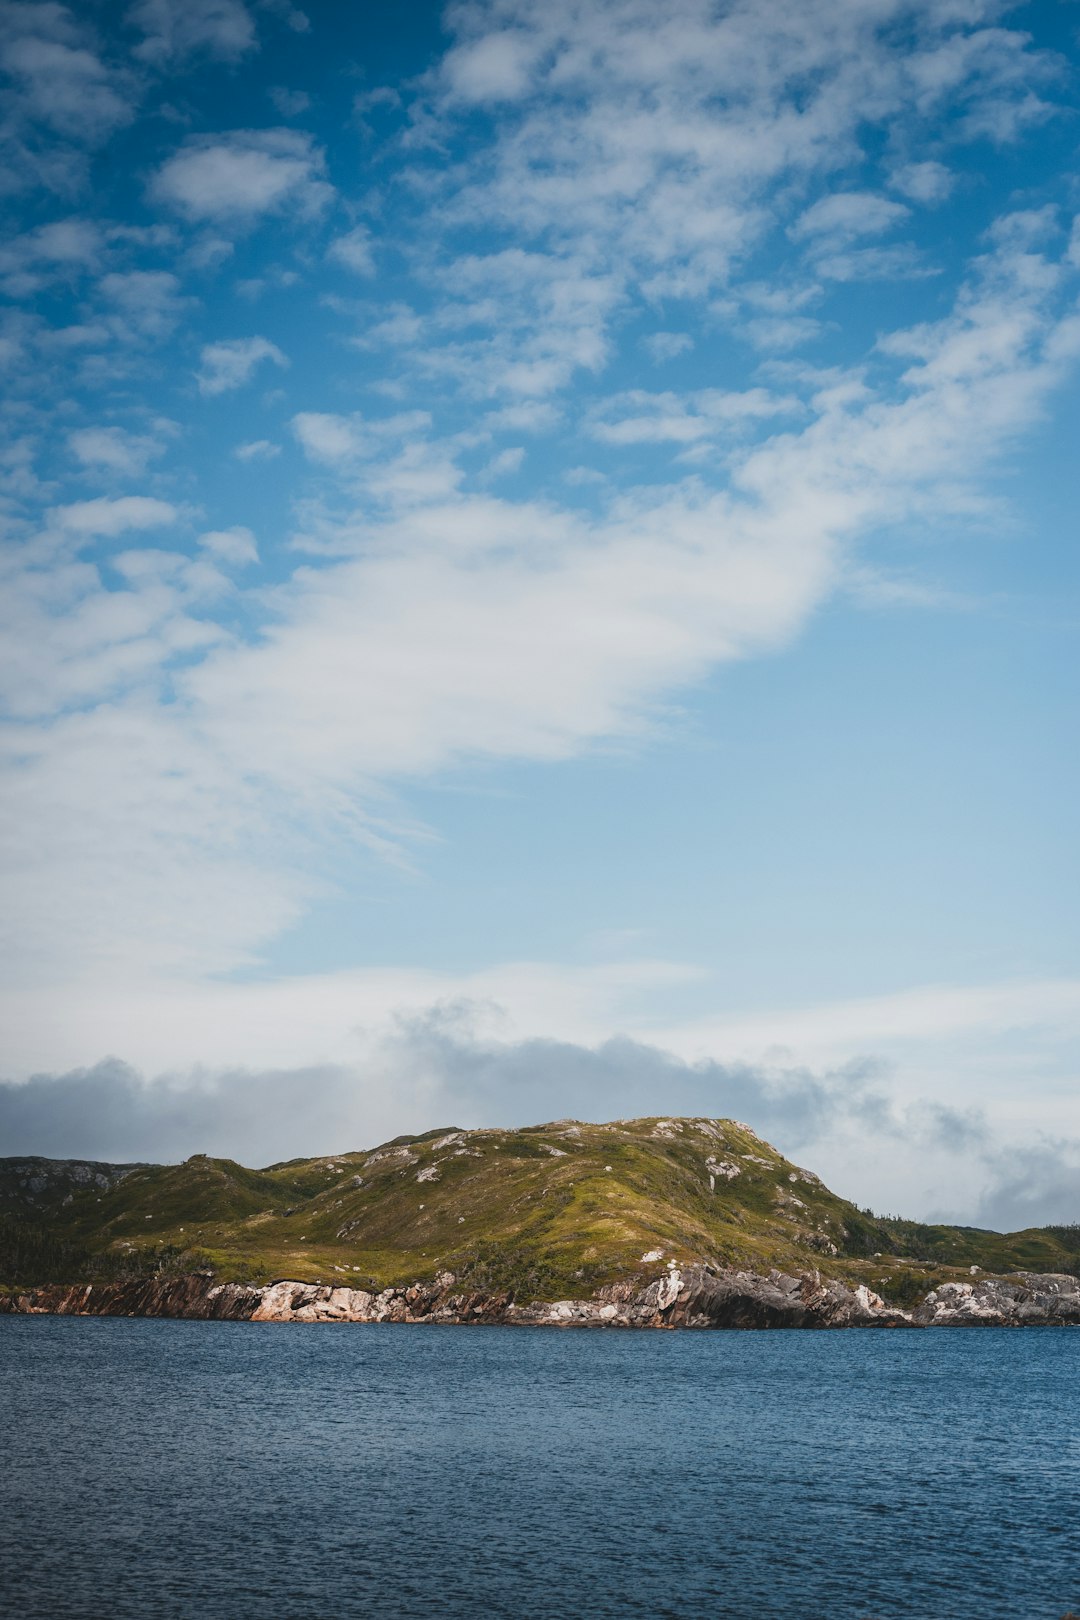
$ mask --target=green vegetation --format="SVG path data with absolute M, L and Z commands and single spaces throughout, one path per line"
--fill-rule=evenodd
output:
M 50 1227 L 39 1221 L 23 1220 L 9 1214 L 0 1214 L 0 1260 L 3 1282 L 18 1284 L 34 1284 L 66 1281 L 68 1277 L 81 1275 L 92 1262 L 88 1252 L 65 1240 Z
M 600 1125 L 562 1121 L 516 1131 L 440 1129 L 370 1150 L 251 1169 L 200 1154 L 177 1166 L 121 1166 L 35 1159 L 0 1159 L 0 1285 L 84 1281 L 200 1270 L 231 1280 L 266 1282 L 277 1278 L 344 1283 L 367 1288 L 406 1284 L 451 1269 L 465 1286 L 537 1300 L 587 1296 L 600 1286 L 657 1272 L 661 1261 L 801 1273 L 809 1269 L 870 1286 L 895 1303 L 910 1303 L 942 1280 L 971 1272 L 1070 1271 L 1080 1268 L 1080 1228 L 1055 1227 L 1004 1236 L 972 1228 L 928 1226 L 855 1208 L 738 1123 L 724 1120 L 654 1118 Z

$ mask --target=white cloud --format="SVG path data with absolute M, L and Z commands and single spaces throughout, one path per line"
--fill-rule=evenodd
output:
M 113 335 L 125 342 L 162 340 L 171 334 L 193 301 L 181 294 L 179 279 L 173 273 L 164 271 L 130 271 L 109 273 L 97 284 L 100 295 L 110 313 L 107 318 Z
M 823 330 L 822 323 L 814 318 L 797 315 L 764 315 L 749 319 L 739 330 L 757 349 L 773 352 L 780 352 L 799 347 L 817 338 Z
M 311 97 L 305 92 L 284 87 L 276 86 L 270 88 L 267 92 L 274 105 L 282 117 L 297 117 L 307 110 L 311 103 Z
M 178 518 L 177 509 L 169 503 L 146 496 L 125 496 L 117 498 L 100 497 L 54 508 L 49 515 L 55 524 L 69 533 L 86 536 L 114 537 L 131 529 L 144 529 L 173 524 Z
M 503 477 L 513 475 L 520 470 L 525 458 L 524 447 L 517 446 L 504 449 L 494 456 L 483 470 L 481 476 L 484 483 L 491 483 Z
M 1073 1039 L 1080 1034 L 1080 984 L 1073 979 L 968 986 L 930 985 L 880 996 L 787 1009 L 771 1008 L 759 1015 L 731 1015 L 717 1019 L 707 1018 L 681 1026 L 678 1049 L 689 1051 L 706 1045 L 730 1060 L 756 1060 L 785 1053 L 798 1061 L 816 1064 L 840 1064 L 867 1047 L 896 1054 L 903 1045 L 921 1046 L 977 1031 L 985 1042 L 1001 1039 L 1012 1031 L 1057 1028 Z M 1008 1101 L 1005 1089 L 998 1100 Z
M 880 234 L 891 229 L 909 216 L 910 210 L 902 204 L 869 192 L 835 192 L 819 199 L 800 215 L 788 231 L 794 240 L 826 240 L 828 247 L 849 243 L 861 236 Z
M 293 420 L 293 428 L 305 453 L 315 460 L 332 464 L 350 459 L 359 452 L 362 442 L 358 426 L 348 419 L 329 413 L 306 412 L 298 414 Z
M 874 247 L 854 248 L 835 253 L 830 252 L 814 260 L 814 271 L 821 279 L 842 282 L 918 279 L 939 274 L 937 267 L 928 264 L 911 244 L 900 244 L 892 247 Z
M 932 205 L 942 202 L 952 193 L 956 183 L 956 175 L 936 159 L 906 164 L 895 171 L 890 180 L 895 189 L 916 202 Z
M 244 462 L 273 459 L 280 454 L 280 445 L 267 440 L 255 440 L 240 444 L 234 448 L 233 455 L 238 459 Z
M 186 265 L 198 271 L 215 270 L 235 254 L 235 243 L 220 237 L 207 235 L 191 242 L 184 256 Z
M 348 467 L 378 454 L 385 454 L 387 444 L 404 439 L 414 439 L 430 426 L 430 418 L 426 412 L 412 412 L 382 419 L 367 418 L 360 413 L 344 416 L 331 413 L 303 412 L 294 417 L 291 425 L 306 455 L 313 461 L 335 467 Z
M 234 61 L 256 47 L 255 30 L 251 15 L 241 0 L 139 0 L 128 12 L 127 21 L 146 36 L 132 53 L 138 58 L 155 66 L 172 66 L 194 54 L 204 54 L 220 60 Z
M 131 118 L 133 110 L 130 89 L 122 76 L 106 66 L 96 53 L 87 32 L 76 24 L 70 11 L 59 4 L 8 6 L 4 8 L 5 37 L 0 47 L 0 64 L 17 86 L 16 112 L 48 126 L 59 135 L 86 144 L 98 143 Z
M 639 0 L 614 0 L 603 6 L 558 0 L 539 8 L 525 0 L 454 7 L 448 16 L 458 43 L 429 77 L 427 89 L 436 118 L 450 124 L 463 106 L 496 101 L 501 111 L 494 138 L 442 205 L 450 218 L 513 225 L 521 242 L 589 245 L 595 271 L 617 271 L 621 282 L 639 282 L 650 295 L 696 296 L 722 283 L 786 205 L 771 189 L 782 174 L 790 182 L 787 197 L 797 196 L 799 183 L 828 176 L 850 165 L 865 127 L 903 126 L 914 151 L 924 122 L 961 97 L 969 115 L 968 133 L 1035 114 L 1036 88 L 1055 74 L 1054 60 L 1031 50 L 1028 35 L 981 25 L 997 18 L 996 0 L 977 0 L 963 9 L 893 0 L 874 10 L 813 0 L 795 15 L 784 0 L 735 0 L 719 12 L 706 0 L 679 0 L 659 13 Z M 899 203 L 856 196 L 862 205 L 852 227 L 881 229 L 901 217 Z
M 244 566 L 258 562 L 258 549 L 251 530 L 243 526 L 235 526 L 227 530 L 208 531 L 198 536 L 198 545 L 230 566 Z
M 134 970 L 212 972 L 241 964 L 291 919 L 310 890 L 308 842 L 375 836 L 365 784 L 416 774 L 462 756 L 565 758 L 601 735 L 635 733 L 659 691 L 721 657 L 767 644 L 792 630 L 827 578 L 827 555 L 806 536 L 723 537 L 719 509 L 697 509 L 684 499 L 591 530 L 566 515 L 479 498 L 427 503 L 380 532 L 372 555 L 301 570 L 278 595 L 264 642 L 208 658 L 195 637 L 215 637 L 215 627 L 186 611 L 183 568 L 128 571 L 129 589 L 105 592 L 83 566 L 49 575 L 49 613 L 32 607 L 44 586 L 24 573 L 8 594 L 14 689 L 37 713 L 78 700 L 79 710 L 43 727 L 5 736 L 12 863 L 5 876 L 12 927 L 0 944 L 22 980 L 92 971 L 105 979 Z M 121 503 L 85 502 L 57 514 L 57 529 L 80 539 L 171 516 L 143 498 Z M 172 702 L 154 701 L 167 673 Z
M 6 840 L 16 840 L 27 861 L 7 873 L 25 900 L 36 891 L 45 909 L 37 919 L 22 917 L 24 937 L 39 950 L 65 911 L 64 891 L 71 880 L 69 921 L 77 934 L 99 934 L 91 912 L 102 886 L 119 879 L 112 903 L 131 897 L 132 880 L 122 876 L 122 828 L 116 827 L 115 872 L 95 870 L 96 861 L 79 874 L 78 853 L 85 837 L 93 847 L 103 819 L 89 815 L 92 782 L 99 784 L 102 816 L 122 816 L 122 798 L 110 810 L 107 785 L 128 745 L 144 748 L 154 730 L 146 710 L 145 693 L 153 689 L 175 656 L 190 656 L 220 635 L 216 628 L 187 614 L 187 559 L 180 553 L 151 550 L 123 552 L 112 558 L 108 586 L 97 569 L 73 555 L 76 547 L 154 522 L 149 514 L 105 514 L 115 527 L 106 530 L 95 517 L 67 534 L 67 552 L 53 553 L 49 567 L 5 568 L 0 683 L 5 726 L 0 729 L 0 746 L 13 795 L 4 810 Z M 153 781 L 157 769 L 146 752 L 142 784 L 148 800 L 176 798 L 176 780 Z M 111 707 L 133 690 L 142 690 L 145 701 L 126 713 Z M 162 829 L 130 829 L 134 844 L 156 841 Z M 87 788 L 88 824 L 79 826 L 81 788 Z M 13 948 L 19 924 L 10 918 L 4 950 Z M 139 802 L 134 774 L 126 807 L 129 815 Z M 102 934 L 99 940 L 108 955 L 114 950 Z M 50 878 L 50 849 L 57 866 Z
M 75 458 L 85 467 L 98 468 L 127 477 L 138 476 L 144 471 L 148 462 L 163 453 L 164 446 L 161 440 L 148 435 L 133 434 L 115 426 L 95 426 L 75 430 L 68 435 L 68 445 Z
M 1001 1142 L 996 1153 L 989 1156 L 995 1174 L 982 1191 L 972 1224 L 993 1230 L 1016 1231 L 1049 1224 L 1075 1225 L 1077 1196 L 1076 1189 L 1080 1182 L 1080 1141 L 1076 1138 L 1061 1140 L 1059 1131 L 1037 1140 L 1018 1143 L 1015 1138 Z
M 518 99 L 529 89 L 530 71 L 534 65 L 538 49 L 536 39 L 524 31 L 512 29 L 493 33 L 450 51 L 444 59 L 440 70 L 450 96 L 468 103 L 487 103 Z
M 137 694 L 158 688 L 174 658 L 189 658 L 208 634 L 178 609 L 175 589 L 149 583 L 129 592 L 89 592 L 79 613 L 69 616 L 59 649 L 57 628 L 40 615 L 32 625 L 51 647 L 53 662 L 46 671 L 33 647 L 26 649 L 18 671 L 18 690 L 25 705 L 38 698 L 53 714 L 47 738 L 4 729 L 0 741 L 13 788 L 1 812 L 5 838 L 19 849 L 19 865 L 6 875 L 9 908 L 0 920 L 0 950 L 23 981 L 75 982 L 88 970 L 105 984 L 143 973 L 225 973 L 251 960 L 259 945 L 295 920 L 313 885 L 297 874 L 280 844 L 275 855 L 259 794 L 245 789 L 225 761 Z M 65 645 L 77 629 L 86 644 Z M 131 629 L 121 640 L 117 620 Z M 56 717 L 56 704 L 73 707 Z
M 211 221 L 247 227 L 264 214 L 294 212 L 303 218 L 317 215 L 329 202 L 333 189 L 323 180 L 324 157 L 308 133 L 284 129 L 261 131 L 235 131 L 224 135 L 192 137 L 157 173 L 151 188 L 154 197 L 194 222 Z
M 763 387 L 744 391 L 700 390 L 685 396 L 670 393 L 654 394 L 638 389 L 610 398 L 592 412 L 587 429 L 594 438 L 610 444 L 670 443 L 687 445 L 737 431 L 742 426 L 800 409 L 799 401 L 789 396 L 775 396 Z
M 260 0 L 263 9 L 277 16 L 285 26 L 295 33 L 301 34 L 309 31 L 311 26 L 309 16 L 301 9 L 291 4 L 291 0 Z
M 914 53 L 908 65 L 919 111 L 948 101 L 957 120 L 959 135 L 969 139 L 985 138 L 1003 144 L 1017 138 L 1026 126 L 1051 116 L 1054 109 L 1037 91 L 1062 79 L 1063 62 L 1050 51 L 1030 51 L 1031 37 L 1020 30 L 991 25 L 1000 20 L 996 7 L 978 7 L 969 31 L 955 33 L 935 51 Z
M 217 654 L 190 679 L 217 711 L 239 704 L 230 723 L 229 750 L 256 749 L 258 738 L 302 737 L 302 771 L 318 773 L 327 761 L 340 771 L 410 772 L 465 754 L 510 751 L 557 758 L 594 736 L 635 729 L 646 696 L 695 677 L 708 663 L 777 644 L 832 584 L 840 541 L 917 505 L 992 452 L 994 444 L 1027 423 L 1057 372 L 1035 358 L 1050 329 L 1039 307 L 1046 289 L 1023 289 L 1026 260 L 1009 250 L 945 322 L 909 333 L 903 347 L 919 355 L 895 401 L 849 387 L 824 387 L 809 401 L 811 424 L 746 451 L 735 480 L 744 498 L 677 489 L 623 503 L 598 525 L 538 504 L 511 506 L 473 496 L 428 504 L 380 529 L 373 555 L 304 578 L 292 600 L 293 615 L 261 650 Z M 308 455 L 365 483 L 364 463 L 381 441 L 370 422 L 308 412 L 293 423 Z M 704 430 L 681 402 L 659 396 L 624 429 L 628 436 L 696 435 Z M 780 405 L 763 391 L 749 396 L 705 394 L 699 402 L 721 422 Z M 377 673 L 385 656 L 407 644 L 425 647 L 425 659 L 390 684 Z M 383 708 L 336 712 L 331 690 L 344 679 L 351 690 L 383 692 Z M 334 715 L 318 739 L 316 714 Z M 354 544 L 372 531 L 359 522 Z M 553 646 L 560 679 L 550 679 Z M 388 477 L 382 458 L 373 477 Z
M 618 275 L 597 272 L 577 255 L 538 253 L 513 248 L 485 255 L 463 255 L 438 275 L 442 302 L 439 318 L 403 335 L 405 342 L 417 340 L 413 361 L 423 374 L 457 383 L 469 395 L 486 398 L 495 395 L 539 400 L 565 387 L 579 372 L 600 372 L 611 353 L 605 325 L 624 299 Z
M 525 401 L 503 407 L 497 411 L 487 412 L 483 418 L 484 430 L 494 433 L 504 432 L 542 434 L 550 433 L 558 424 L 561 418 L 558 408 L 546 401 Z
M 201 367 L 198 377 L 199 392 L 206 396 L 213 396 L 239 388 L 249 381 L 258 367 L 267 360 L 282 368 L 288 365 L 288 359 L 277 346 L 263 337 L 256 336 L 246 339 L 224 340 L 204 346 L 200 355 Z
M 1073 219 L 1067 254 L 1068 262 L 1075 268 L 1080 268 L 1080 215 Z
M 659 331 L 651 334 L 643 340 L 644 345 L 655 362 L 661 363 L 675 358 L 693 349 L 695 340 L 687 333 Z
M 329 256 L 358 275 L 371 276 L 376 272 L 370 233 L 363 225 L 355 227 L 344 235 L 333 240 L 328 249 Z
M 21 297 L 31 295 L 49 281 L 60 280 L 94 270 L 99 262 L 103 245 L 101 228 L 92 220 L 70 218 L 47 223 L 21 235 L 10 237 L 0 251 L 0 276 L 8 296 Z
M 34 606 L 44 586 L 16 549 L 9 600 L 23 692 L 77 694 L 84 711 L 10 739 L 14 905 L 23 930 L 9 960 L 25 976 L 44 952 L 71 961 L 234 964 L 249 959 L 310 893 L 311 845 L 385 836 L 372 814 L 381 789 L 469 759 L 564 760 L 606 739 L 641 737 L 677 691 L 721 664 L 784 645 L 831 591 L 846 584 L 852 548 L 878 526 L 965 508 L 963 483 L 1035 418 L 1059 377 L 1056 268 L 1031 253 L 1032 221 L 1004 229 L 947 318 L 894 337 L 876 362 L 882 381 L 791 371 L 806 414 L 735 457 L 729 490 L 713 490 L 697 479 L 600 498 L 593 517 L 538 499 L 516 503 L 464 490 L 456 444 L 432 440 L 424 412 L 383 419 L 309 411 L 294 418 L 296 436 L 323 484 L 309 524 L 316 561 L 242 600 L 264 625 L 253 640 L 224 635 L 192 598 L 202 585 L 180 553 L 141 553 L 125 562 L 127 591 L 105 590 L 81 563 L 55 577 L 49 614 Z M 53 514 L 51 533 L 74 540 L 175 518 L 168 504 L 137 496 L 75 503 Z M 673 406 L 673 421 L 715 404 L 720 422 L 746 408 L 745 396 L 709 393 Z M 66 650 L 67 625 L 93 624 L 94 657 Z M 668 402 L 647 395 L 650 430 Z M 177 848 L 190 868 L 190 884 L 177 875 Z

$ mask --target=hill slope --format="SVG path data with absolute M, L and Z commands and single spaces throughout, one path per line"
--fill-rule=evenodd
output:
M 1075 1272 L 1080 1264 L 1080 1232 L 1060 1227 L 1010 1235 L 881 1219 L 834 1195 L 813 1173 L 790 1162 L 747 1127 L 729 1120 L 651 1118 L 600 1125 L 563 1121 L 514 1131 L 442 1129 L 357 1152 L 254 1169 L 199 1155 L 178 1166 L 122 1166 L 36 1159 L 0 1159 L 0 1284 L 67 1283 L 211 1270 L 222 1279 L 261 1283 L 280 1278 L 385 1288 L 451 1270 L 475 1286 L 542 1300 L 590 1296 L 598 1287 L 646 1275 L 662 1258 L 686 1266 L 801 1272 L 814 1269 L 852 1284 L 864 1282 L 898 1304 L 911 1303 L 940 1282 L 981 1270 Z

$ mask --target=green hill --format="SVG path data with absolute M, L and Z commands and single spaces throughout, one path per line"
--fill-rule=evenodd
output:
M 651 1118 L 600 1125 L 563 1121 L 517 1130 L 436 1130 L 367 1150 L 252 1169 L 200 1155 L 175 1166 L 125 1166 L 24 1158 L 0 1160 L 0 1284 L 90 1281 L 199 1270 L 230 1280 L 261 1282 L 284 1278 L 383 1288 L 451 1271 L 480 1288 L 512 1289 L 519 1299 L 586 1298 L 599 1286 L 655 1270 L 658 1260 L 756 1270 L 819 1271 L 850 1283 L 865 1282 L 894 1303 L 910 1303 L 939 1282 L 980 1269 L 1000 1274 L 1021 1270 L 1076 1272 L 1080 1264 L 1080 1230 L 1054 1227 L 1006 1235 L 971 1228 L 930 1226 L 876 1216 L 833 1194 L 813 1173 L 790 1162 L 747 1127 L 728 1120 Z

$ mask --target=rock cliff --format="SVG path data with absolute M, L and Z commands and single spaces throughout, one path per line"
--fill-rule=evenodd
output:
M 987 1277 L 971 1284 L 949 1283 L 933 1291 L 911 1313 L 891 1306 L 865 1286 L 850 1287 L 813 1272 L 797 1276 L 670 1266 L 643 1286 L 621 1283 L 600 1290 L 592 1299 L 518 1303 L 509 1293 L 464 1291 L 452 1273 L 441 1272 L 432 1282 L 372 1292 L 357 1288 L 283 1280 L 262 1287 L 219 1281 L 208 1275 L 75 1287 L 48 1287 L 0 1296 L 0 1313 L 155 1317 L 263 1322 L 431 1323 L 577 1327 L 730 1329 L 1080 1325 L 1080 1282 L 1068 1275 L 1030 1275 L 1021 1280 Z
M 970 1283 L 950 1281 L 932 1290 L 912 1314 L 915 1324 L 921 1326 L 973 1326 L 1076 1325 L 1080 1322 L 1080 1283 L 1074 1276 L 1059 1274 L 1023 1274 L 1018 1278 L 985 1277 Z

